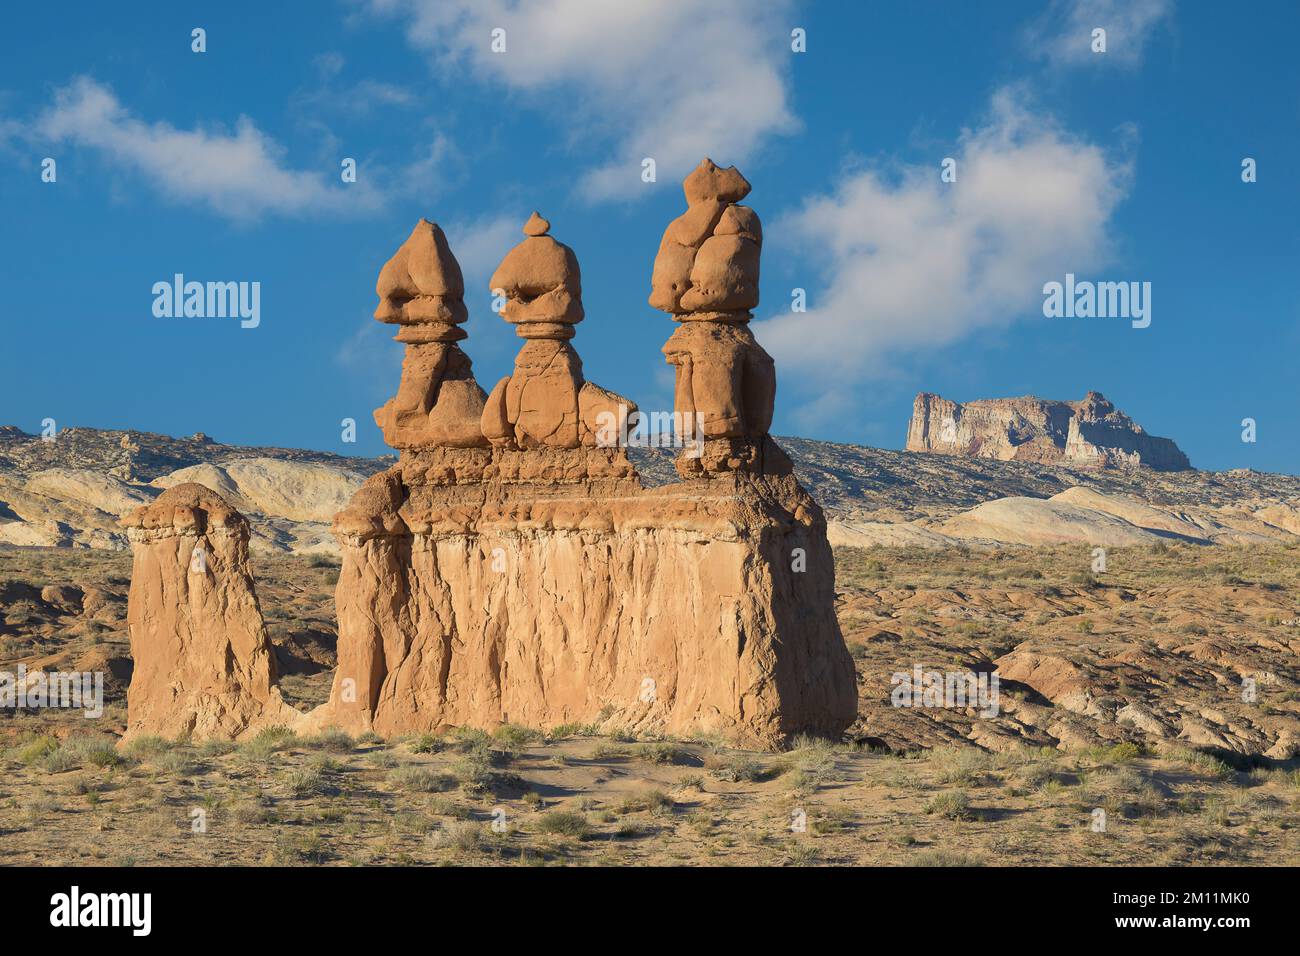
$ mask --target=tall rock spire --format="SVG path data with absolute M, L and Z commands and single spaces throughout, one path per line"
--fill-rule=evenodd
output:
M 696 422 L 706 438 L 705 453 L 700 457 L 681 456 L 677 468 L 684 477 L 704 472 L 772 467 L 764 460 L 775 395 L 775 374 L 772 360 L 754 338 L 747 325 L 757 304 L 762 230 L 757 214 L 749 207 L 738 204 L 752 187 L 734 167 L 720 168 L 707 158 L 682 183 L 688 207 L 664 232 L 653 268 L 649 303 L 681 323 L 663 348 L 667 361 L 676 367 L 675 410 L 684 420 Z
M 376 289 L 381 301 L 374 315 L 378 321 L 401 326 L 395 340 L 407 345 L 397 395 L 373 414 L 389 445 L 402 450 L 437 446 L 472 447 L 487 444 L 479 429 L 485 394 L 473 377 L 471 361 L 456 343 L 468 336 L 460 326 L 469 317 L 463 301 L 464 285 L 461 270 L 439 225 L 422 218 L 405 242 L 381 269 Z

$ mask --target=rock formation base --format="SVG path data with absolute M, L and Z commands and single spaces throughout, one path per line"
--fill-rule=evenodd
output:
M 833 563 L 821 511 L 790 475 L 739 471 L 651 490 L 642 490 L 620 450 L 555 449 L 548 480 L 519 480 L 509 453 L 439 449 L 412 456 L 370 481 L 335 522 L 344 557 L 338 589 L 339 665 L 330 702 L 310 716 L 309 724 L 390 734 L 462 726 L 489 727 L 508 722 L 543 728 L 576 722 L 674 734 L 715 730 L 737 744 L 774 748 L 796 733 L 838 734 L 851 722 L 857 705 L 853 670 L 834 615 Z M 486 480 L 439 485 L 449 475 L 467 476 L 480 469 Z

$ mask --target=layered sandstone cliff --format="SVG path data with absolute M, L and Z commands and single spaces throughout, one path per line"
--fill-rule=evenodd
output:
M 1152 436 L 1095 390 L 1078 402 L 1042 400 L 1031 396 L 957 403 L 930 393 L 918 393 L 908 430 L 906 450 L 1045 464 L 1064 463 L 1095 467 L 1146 467 L 1163 472 L 1190 469 L 1190 462 L 1171 439 Z

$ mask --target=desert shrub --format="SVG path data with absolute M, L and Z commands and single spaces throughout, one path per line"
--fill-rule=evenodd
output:
M 482 827 L 478 824 L 470 822 L 455 822 L 443 826 L 436 831 L 430 840 L 435 847 L 452 849 L 464 852 L 474 852 L 482 848 L 484 834 Z
M 1020 769 L 1017 778 L 1021 784 L 1035 791 L 1047 790 L 1062 782 L 1062 777 L 1052 766 L 1045 764 L 1029 764 Z
M 667 794 L 660 790 L 654 789 L 646 789 L 625 798 L 619 806 L 619 813 L 648 812 L 655 814 L 672 810 L 676 803 Z
M 534 729 L 514 724 L 503 724 L 495 729 L 492 734 L 492 743 L 502 749 L 514 753 L 520 751 L 529 744 L 543 738 L 542 733 Z
M 474 728 L 456 728 L 451 733 L 451 740 L 455 748 L 461 752 L 484 751 L 488 749 L 491 743 L 491 737 L 484 731 Z
M 1163 750 L 1161 755 L 1192 770 L 1220 780 L 1230 780 L 1234 774 L 1234 769 L 1225 762 L 1214 756 L 1195 749 L 1173 747 Z
M 457 778 L 450 773 L 437 771 L 429 767 L 418 765 L 397 768 L 388 777 L 389 786 L 396 790 L 408 792 L 443 792 L 451 789 L 457 785 Z
M 20 745 L 16 750 L 14 755 L 18 761 L 28 766 L 32 766 L 37 764 L 59 749 L 59 742 L 55 738 L 48 736 L 41 736 Z
M 250 799 L 236 803 L 231 810 L 231 814 L 234 820 L 242 825 L 253 825 L 273 822 L 275 818 L 272 808 L 267 801 L 260 799 Z
M 654 764 L 661 765 L 690 765 L 698 762 L 691 753 L 678 745 L 668 742 L 658 742 L 641 745 L 637 750 L 637 754 L 642 758 Z
M 919 867 L 978 867 L 984 865 L 982 858 L 976 855 L 961 852 L 942 849 L 930 849 L 916 853 L 908 858 L 908 862 Z
M 970 819 L 973 815 L 968 795 L 963 790 L 953 790 L 939 794 L 929 801 L 924 808 L 924 813 L 937 815 L 950 820 L 961 820 Z
M 329 775 L 321 769 L 313 767 L 298 768 L 290 773 L 286 781 L 287 788 L 296 797 L 304 797 L 335 794 L 339 791 L 333 785 Z
M 380 769 L 391 769 L 397 767 L 400 763 L 397 755 L 386 749 L 381 749 L 367 753 L 364 758 L 365 762 L 371 766 Z
M 556 740 L 568 737 L 588 737 L 597 735 L 599 731 L 597 725 L 580 723 L 567 723 L 556 726 L 547 732 L 546 737 L 552 740 Z
M 537 830 L 542 833 L 565 836 L 573 838 L 582 838 L 590 832 L 590 826 L 584 814 L 568 811 L 551 811 L 540 816 L 537 822 Z
M 1104 745 L 1088 748 L 1083 751 L 1083 756 L 1104 764 L 1119 764 L 1126 763 L 1144 756 L 1144 750 L 1140 745 L 1130 742 L 1124 742 L 1111 745 Z
M 816 833 L 822 835 L 843 832 L 857 819 L 857 813 L 850 807 L 841 805 L 828 807 L 821 811 L 811 822 L 811 829 Z
M 996 757 L 975 747 L 948 746 L 934 749 L 931 754 L 931 762 L 937 772 L 937 780 L 943 784 L 969 786 L 981 783 L 997 765 Z
M 133 738 L 125 745 L 125 752 L 131 757 L 142 760 L 151 758 L 169 751 L 174 743 L 158 735 L 144 735 Z
M 98 735 L 89 735 L 68 738 L 60 749 L 84 766 L 95 766 L 101 768 L 115 766 L 122 762 L 122 758 L 115 746 L 115 740 L 110 737 Z
M 799 839 L 787 844 L 783 851 L 784 863 L 790 866 L 812 866 L 820 859 L 820 852 L 816 846 L 804 839 Z
M 72 781 L 69 787 L 69 792 L 78 795 L 83 795 L 102 794 L 107 788 L 103 782 L 86 776 L 81 776 Z
M 338 728 L 329 728 L 316 735 L 303 739 L 301 744 L 309 749 L 330 751 L 336 753 L 348 753 L 355 749 L 356 741 L 348 734 Z
M 709 773 L 717 779 L 731 783 L 760 781 L 767 775 L 764 767 L 758 760 L 748 754 L 737 754 L 733 755 L 718 755 L 710 757 L 705 764 Z
M 469 753 L 451 767 L 451 772 L 466 793 L 479 794 L 507 789 L 522 789 L 526 786 L 521 779 L 514 775 L 493 769 L 493 760 L 490 753 L 480 751 Z
M 429 733 L 424 733 L 413 739 L 410 743 L 411 750 L 416 753 L 424 753 L 431 754 L 441 752 L 445 746 L 444 742 L 439 736 Z
M 201 743 L 197 749 L 197 754 L 202 758 L 206 758 L 210 759 L 228 754 L 232 752 L 236 749 L 236 745 L 232 742 L 224 740 L 215 739 L 211 739 Z
M 42 820 L 59 810 L 59 804 L 50 797 L 42 795 L 31 798 L 23 804 L 23 813 L 27 820 L 34 823 Z
M 699 774 L 688 774 L 679 779 L 679 786 L 684 789 L 703 791 L 705 786 L 705 779 L 703 775 Z
M 264 729 L 252 738 L 239 746 L 238 751 L 241 756 L 256 761 L 266 761 L 274 754 L 291 746 L 296 740 L 296 734 L 287 728 L 281 727 L 271 727 Z
M 161 754 L 151 760 L 150 765 L 161 773 L 181 777 L 187 777 L 192 776 L 201 770 L 201 766 L 193 755 L 178 749 Z
M 281 834 L 277 836 L 271 852 L 272 861 L 280 865 L 321 864 L 329 859 L 328 848 L 320 834 L 313 832 L 303 834 L 295 833 Z

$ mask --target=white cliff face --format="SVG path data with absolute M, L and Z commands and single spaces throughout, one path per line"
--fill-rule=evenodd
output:
M 1080 402 L 1045 401 L 1031 396 L 957 403 L 929 393 L 917 394 L 907 436 L 906 450 L 1002 460 L 1028 461 L 1043 464 L 1065 463 L 1089 467 L 1146 467 L 1163 472 L 1190 469 L 1190 463 L 1172 440 L 1151 436 L 1099 393 L 1091 392 Z

